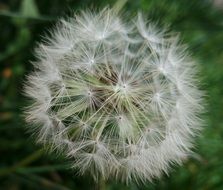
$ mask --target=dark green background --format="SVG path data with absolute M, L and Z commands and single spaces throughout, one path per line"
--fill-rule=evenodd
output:
M 0 0 L 0 7 L 0 120 L 0 190 L 71 190 L 93 189 L 93 183 L 89 176 L 77 177 L 74 171 L 69 170 L 62 160 L 54 155 L 48 155 L 42 152 L 40 146 L 34 144 L 34 140 L 25 130 L 25 124 L 22 115 L 22 110 L 27 101 L 22 95 L 23 83 L 25 75 L 33 69 L 29 60 L 35 60 L 33 53 L 35 45 L 41 38 L 45 31 L 54 25 L 57 18 L 62 16 L 69 15 L 74 11 L 84 8 L 98 7 L 102 7 L 108 4 L 113 5 L 115 1 L 109 0 L 6 0 Z M 159 180 L 155 180 L 153 184 L 149 183 L 143 186 L 138 186 L 134 184 L 127 186 L 111 181 L 107 182 L 105 189 L 112 190 L 123 190 L 127 189 L 134 190 L 140 189 L 151 190 L 156 189 L 187 190 L 223 190 L 223 6 L 214 5 L 212 1 L 202 0 L 129 0 L 123 9 L 128 11 L 134 16 L 138 10 L 143 10 L 152 21 L 156 21 L 160 25 L 169 25 L 172 30 L 182 34 L 182 41 L 189 45 L 189 50 L 201 68 L 202 89 L 206 90 L 206 114 L 202 117 L 205 121 L 205 126 L 201 137 L 197 139 L 195 150 L 197 154 L 186 162 L 183 167 L 174 167 L 169 176 L 164 176 Z

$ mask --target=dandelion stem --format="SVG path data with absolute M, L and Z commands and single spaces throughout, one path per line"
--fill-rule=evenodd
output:
M 100 179 L 98 182 L 97 184 L 96 182 L 95 190 L 106 190 L 106 181 L 104 179 Z

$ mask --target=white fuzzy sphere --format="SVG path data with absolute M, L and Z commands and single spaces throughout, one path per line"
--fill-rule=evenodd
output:
M 86 11 L 66 20 L 61 20 L 52 32 L 50 37 L 46 37 L 44 42 L 40 43 L 35 53 L 38 59 L 34 64 L 36 70 L 27 77 L 25 88 L 26 95 L 33 100 L 33 104 L 27 108 L 26 115 L 27 121 L 31 123 L 30 127 L 37 136 L 37 141 L 49 146 L 54 150 L 68 157 L 72 162 L 75 169 L 81 174 L 89 171 L 95 179 L 102 178 L 106 179 L 113 177 L 126 182 L 133 180 L 140 181 L 149 181 L 160 176 L 163 172 L 167 173 L 171 165 L 175 163 L 180 164 L 186 159 L 191 152 L 193 138 L 199 130 L 201 125 L 200 113 L 202 109 L 202 93 L 197 89 L 196 66 L 185 51 L 185 47 L 179 44 L 178 37 L 157 28 L 152 24 L 145 22 L 140 12 L 134 20 L 125 22 L 112 10 L 107 8 L 97 12 Z

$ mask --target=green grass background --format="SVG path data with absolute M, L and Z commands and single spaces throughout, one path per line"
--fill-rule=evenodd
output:
M 25 124 L 22 114 L 22 110 L 27 101 L 22 95 L 23 83 L 25 75 L 33 69 L 29 61 L 34 59 L 33 52 L 35 45 L 41 38 L 45 31 L 54 25 L 57 18 L 67 15 L 71 15 L 73 11 L 85 8 L 97 7 L 102 7 L 108 4 L 112 6 L 115 1 L 109 0 L 0 0 L 0 190 L 87 190 L 93 189 L 93 183 L 89 176 L 77 177 L 74 171 L 69 170 L 63 160 L 56 156 L 43 153 L 40 146 L 34 144 L 34 139 L 25 131 Z M 203 117 L 206 125 L 202 132 L 202 136 L 196 140 L 197 145 L 195 149 L 198 154 L 186 161 L 183 167 L 175 167 L 169 176 L 164 176 L 159 180 L 139 186 L 132 184 L 128 186 L 112 181 L 107 182 L 104 189 L 113 190 L 164 190 L 168 189 L 173 190 L 223 190 L 223 6 L 214 5 L 214 1 L 202 0 L 129 0 L 124 7 L 124 10 L 129 11 L 133 16 L 139 10 L 144 11 L 150 20 L 158 22 L 161 25 L 169 25 L 172 30 L 181 33 L 182 41 L 189 45 L 189 50 L 201 68 L 202 89 L 206 90 L 206 113 Z

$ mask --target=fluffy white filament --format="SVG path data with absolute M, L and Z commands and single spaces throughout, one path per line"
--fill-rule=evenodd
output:
M 140 13 L 133 21 L 123 23 L 120 17 L 111 10 L 107 8 L 98 12 L 85 11 L 66 20 L 61 20 L 53 31 L 51 37 L 46 37 L 44 42 L 39 44 L 36 53 L 38 60 L 34 65 L 36 69 L 28 78 L 25 88 L 26 94 L 33 100 L 33 104 L 27 108 L 27 121 L 34 124 L 32 128 L 37 137 L 37 141 L 50 146 L 55 150 L 67 156 L 80 174 L 87 172 L 91 173 L 95 179 L 115 177 L 126 182 L 133 180 L 144 181 L 159 177 L 163 172 L 167 173 L 171 165 L 175 163 L 180 164 L 188 155 L 191 151 L 193 137 L 199 130 L 201 123 L 199 116 L 202 109 L 202 94 L 197 87 L 196 70 L 195 65 L 185 51 L 185 47 L 179 44 L 177 36 L 171 35 L 165 31 L 159 30 L 151 23 L 146 23 Z

